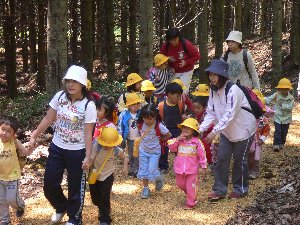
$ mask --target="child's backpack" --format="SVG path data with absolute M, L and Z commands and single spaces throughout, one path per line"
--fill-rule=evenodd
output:
M 245 107 L 240 107 L 243 109 L 251 113 L 255 116 L 256 119 L 259 119 L 264 113 L 263 108 L 264 108 L 263 104 L 254 92 L 249 88 L 240 84 L 240 80 L 238 80 L 236 84 L 243 92 L 247 99 L 251 108 L 252 109 L 249 109 Z M 226 85 L 225 90 L 226 102 L 227 104 L 227 95 L 230 89 L 234 84 L 233 82 L 229 81 Z M 213 105 L 213 109 L 214 111 L 214 107 Z M 213 91 L 212 92 L 213 94 Z
M 165 101 L 163 101 L 158 104 L 158 108 L 159 114 L 162 120 L 163 120 L 164 116 L 164 109 Z M 180 113 L 181 115 L 183 111 L 184 110 L 183 107 L 183 103 L 180 101 L 178 101 L 178 105 Z

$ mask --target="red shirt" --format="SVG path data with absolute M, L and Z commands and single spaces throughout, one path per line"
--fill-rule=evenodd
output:
M 184 52 L 182 45 L 182 43 L 180 40 L 178 45 L 173 47 L 170 44 L 167 51 L 166 44 L 168 43 L 166 42 L 165 41 L 160 50 L 161 53 L 169 57 L 171 56 L 175 59 L 174 63 L 169 61 L 169 65 L 170 67 L 175 69 L 175 73 L 181 73 L 190 71 L 194 69 L 194 65 L 199 59 L 200 61 L 200 54 L 198 48 L 195 46 L 189 41 L 185 39 L 185 43 L 186 49 L 188 53 Z M 180 68 L 179 65 L 182 59 L 183 60 L 187 63 L 186 64 L 183 68 Z

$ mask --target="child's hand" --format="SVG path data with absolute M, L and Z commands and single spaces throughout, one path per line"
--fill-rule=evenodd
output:
M 90 166 L 91 166 L 91 162 L 92 164 L 91 160 L 92 161 L 90 157 L 85 157 L 84 161 L 82 161 L 82 169 L 86 171 L 88 171 Z
M 129 158 L 127 157 L 126 156 L 123 162 L 122 172 L 124 177 L 127 177 L 128 173 L 128 166 Z
M 173 56 L 169 56 L 169 61 L 171 62 L 175 62 L 176 60 Z
M 181 60 L 180 64 L 179 62 L 179 67 L 182 68 L 186 65 L 186 61 L 185 60 Z
M 174 68 L 170 68 L 170 73 L 176 74 L 175 73 L 175 69 Z
M 155 81 L 158 82 L 160 81 L 160 79 L 159 75 L 156 75 L 155 77 Z
M 212 143 L 212 142 L 214 139 L 216 135 L 214 133 L 210 132 L 206 137 L 205 139 L 208 144 Z
M 177 137 L 177 141 L 184 140 L 186 139 L 186 135 L 184 133 L 180 133 L 182 134 Z

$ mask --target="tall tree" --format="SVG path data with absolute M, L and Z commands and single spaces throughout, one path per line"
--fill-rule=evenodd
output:
M 234 30 L 236 30 L 241 31 L 242 29 L 242 1 L 238 0 L 239 1 L 235 1 L 234 12 Z
M 17 90 L 16 69 L 16 55 L 15 22 L 15 1 L 13 0 L 8 0 L 1 3 L 4 5 L 4 18 L 3 31 L 4 41 L 5 53 L 4 55 L 5 59 L 6 73 L 6 77 L 8 88 L 8 95 L 11 99 L 17 96 Z
M 300 0 L 293 0 L 292 18 L 291 22 L 290 39 L 291 39 L 290 46 L 292 59 L 293 63 L 299 67 L 300 65 L 300 22 Z
M 86 70 L 87 70 L 89 79 L 92 79 L 93 67 L 93 36 L 94 38 L 92 24 L 93 26 L 93 7 L 92 0 L 82 0 L 81 3 L 81 63 Z
M 268 0 L 262 0 L 260 3 L 261 10 L 260 14 L 261 13 L 260 29 L 260 34 L 261 36 L 265 36 L 266 34 L 267 27 L 266 26 L 267 15 L 266 8 L 267 10 L 267 5 L 266 1 Z
M 243 37 L 245 38 L 249 38 L 251 35 L 251 26 L 252 4 L 252 0 L 245 0 L 244 3 L 243 12 L 242 10 L 243 18 L 242 29 Z
M 208 63 L 208 0 L 202 0 L 204 1 L 199 1 L 199 10 L 203 10 L 201 14 L 198 18 L 198 40 L 199 48 L 201 55 L 201 59 L 199 63 L 200 71 L 200 77 L 201 81 L 207 82 L 207 77 L 205 76 L 204 69 L 207 67 Z
M 106 39 L 107 41 L 106 34 L 106 13 L 102 13 L 105 11 L 104 2 L 104 0 L 96 0 L 96 31 L 95 50 L 95 59 L 99 59 L 104 60 L 104 59 L 106 56 Z
M 46 29 L 45 25 L 46 17 L 45 19 L 46 11 L 46 2 L 42 0 L 38 0 L 37 2 L 38 12 L 38 66 L 37 81 L 37 85 L 40 90 L 45 90 L 46 88 L 46 80 L 45 67 L 47 63 L 47 59 L 46 56 L 47 52 L 46 47 Z
M 36 15 L 36 6 L 34 0 L 30 0 L 29 3 L 28 19 L 29 21 L 29 38 L 30 56 L 30 70 L 33 74 L 34 73 L 37 71 L 37 51 L 36 47 L 37 41 L 37 35 L 35 19 Z
M 128 62 L 128 37 L 128 28 L 127 30 L 128 24 L 128 9 L 126 0 L 121 0 L 121 38 L 121 63 L 122 65 L 126 65 Z
M 27 24 L 28 24 L 27 17 L 28 11 L 26 2 L 22 1 L 20 3 L 21 8 L 20 21 L 19 28 L 20 26 L 20 31 L 19 31 L 21 36 L 22 52 L 23 71 L 23 72 L 27 73 L 29 69 L 28 60 L 29 59 L 28 57 L 29 53 L 28 48 L 28 37 L 27 33 L 28 29 Z
M 114 12 L 113 1 L 109 0 L 105 0 L 104 3 L 105 3 L 106 19 L 106 26 L 107 46 L 106 50 L 107 60 L 107 75 L 109 80 L 113 80 L 115 77 L 115 42 L 114 27 L 115 29 L 114 22 Z
M 273 3 L 273 16 L 272 37 L 272 79 L 274 85 L 278 80 L 281 74 L 282 60 L 282 7 L 283 3 L 282 0 L 274 0 Z
M 77 49 L 78 43 L 78 35 L 79 31 L 78 30 L 79 24 L 78 5 L 78 0 L 70 0 L 70 8 L 69 6 L 70 14 L 70 41 L 71 59 L 71 64 L 76 64 L 78 61 L 78 53 Z
M 140 0 L 140 25 L 139 46 L 139 50 L 140 54 L 139 61 L 139 72 L 141 76 L 144 76 L 148 70 L 152 67 L 153 63 L 153 0 Z
M 213 12 L 212 14 L 213 18 L 213 39 L 216 46 L 215 49 L 215 57 L 220 58 L 223 53 L 224 32 L 224 0 L 212 0 Z
M 46 85 L 46 90 L 51 91 L 58 89 L 61 85 L 61 80 L 65 71 L 66 71 L 67 63 L 67 11 L 68 7 L 67 0 L 48 0 L 47 26 L 47 44 L 48 42 L 47 51 L 47 58 L 48 62 L 47 64 Z
M 129 70 L 133 72 L 138 70 L 137 59 L 136 46 L 137 46 L 136 42 L 137 34 L 137 28 L 136 30 L 137 24 L 137 9 L 136 0 L 133 0 L 129 1 L 129 47 Z

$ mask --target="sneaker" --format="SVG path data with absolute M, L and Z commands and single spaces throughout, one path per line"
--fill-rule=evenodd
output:
M 142 191 L 141 196 L 142 199 L 146 199 L 149 198 L 150 194 L 150 189 L 148 187 L 144 187 Z
M 66 213 L 66 211 L 62 213 L 54 213 L 51 218 L 51 222 L 54 224 L 59 223 L 63 218 Z
M 217 195 L 216 193 L 212 192 L 208 195 L 208 200 L 212 202 L 217 201 L 218 201 L 225 198 L 227 196 L 223 195 Z
M 273 148 L 274 153 L 275 152 L 279 152 L 280 148 L 280 146 L 278 145 L 274 145 Z
M 251 180 L 255 180 L 258 176 L 254 174 L 249 174 L 249 179 Z
M 279 149 L 282 150 L 284 146 L 285 145 L 280 144 L 282 145 L 279 145 Z
M 162 176 L 160 177 L 159 178 L 155 180 L 155 187 L 156 191 L 161 191 L 163 187 L 164 183 L 163 177 Z
M 68 222 L 64 225 L 82 225 L 82 222 L 75 223 L 69 222 Z
M 107 223 L 103 223 L 99 222 L 99 225 L 110 225 Z
M 196 205 L 195 206 L 185 205 L 184 205 L 183 209 L 186 210 L 191 210 L 195 209 Z
M 16 212 L 16 217 L 19 218 L 23 216 L 25 211 L 24 209 L 18 209 Z
M 241 195 L 234 192 L 232 192 L 228 197 L 228 199 L 237 199 L 245 197 L 247 194 L 245 194 Z

